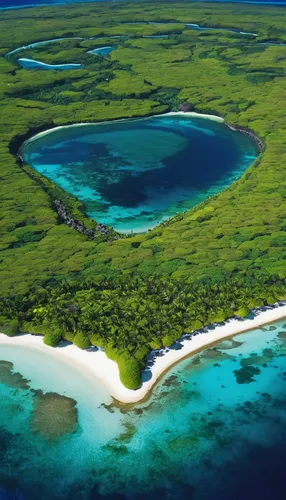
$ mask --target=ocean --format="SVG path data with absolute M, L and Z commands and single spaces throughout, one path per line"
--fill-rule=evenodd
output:
M 241 500 L 281 500 L 285 498 L 286 422 L 286 319 L 228 339 L 179 363 L 166 373 L 156 386 L 148 400 L 135 405 L 121 405 L 115 402 L 98 382 L 78 372 L 75 367 L 39 351 L 15 346 L 1 346 L 0 363 L 0 400 L 1 408 L 0 431 L 0 498 L 10 500 L 72 500 L 132 500 L 142 499 Z
M 74 3 L 87 3 L 87 0 L 0 0 L 0 8 L 20 8 L 28 6 L 30 7 L 34 6 L 49 5 L 63 4 Z M 247 0 L 228 0 L 227 4 L 228 3 L 241 3 L 264 4 L 277 5 L 279 6 L 286 5 L 286 2 L 283 0 L 278 0 L 274 1 L 270 0 L 259 1 L 253 0 L 245 1 Z M 89 0 L 89 2 L 110 2 L 119 1 L 121 0 Z M 222 0 L 212 0 L 213 4 L 215 2 L 222 3 Z M 201 0 L 207 2 L 210 0 Z M 141 0 L 134 0 L 137 1 Z

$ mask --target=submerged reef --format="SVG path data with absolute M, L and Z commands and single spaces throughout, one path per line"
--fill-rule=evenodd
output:
M 77 428 L 77 414 L 76 401 L 71 398 L 54 393 L 44 393 L 41 391 L 36 391 L 34 398 L 34 403 L 30 423 L 32 431 L 41 435 L 46 439 L 50 441 L 58 440 L 67 434 L 74 433 Z
M 256 367 L 251 365 L 247 365 L 238 370 L 234 370 L 235 377 L 238 384 L 247 384 L 255 381 L 254 376 L 259 374 L 260 373 L 260 369 Z
M 13 371 L 13 363 L 4 360 L 0 360 L 0 383 L 12 388 L 24 390 L 29 389 L 29 381 L 26 379 L 19 373 Z

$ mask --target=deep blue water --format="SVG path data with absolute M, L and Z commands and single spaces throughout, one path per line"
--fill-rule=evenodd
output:
M 224 124 L 200 118 L 190 118 L 186 116 L 166 116 L 62 128 L 28 142 L 23 149 L 24 160 L 39 172 L 55 182 L 66 191 L 76 196 L 84 203 L 87 214 L 98 222 L 106 224 L 124 232 L 134 231 L 141 232 L 153 227 L 167 218 L 191 208 L 210 196 L 216 194 L 239 178 L 257 156 L 255 144 L 246 136 L 238 132 L 233 132 Z
M 50 5 L 70 3 L 87 3 L 87 0 L 0 0 L 0 8 L 20 8 L 26 6 L 31 6 Z M 227 0 L 227 3 L 245 3 L 279 5 L 286 5 L 285 0 L 278 0 L 274 1 L 270 0 L 259 1 L 253 0 L 245 1 L 247 0 Z M 108 1 L 109 2 L 119 1 L 121 0 L 89 0 L 90 4 L 92 2 Z M 208 2 L 208 1 L 217 2 L 221 3 L 224 0 L 201 0 Z
M 29 381 L 26 389 L 15 383 L 12 374 L 3 376 L 3 362 L 0 361 L 0 498 L 4 500 L 164 500 L 285 500 L 286 420 L 286 325 L 285 320 L 235 337 L 182 361 L 164 376 L 147 402 L 130 407 L 115 407 L 105 389 L 96 382 L 86 377 L 73 366 L 41 352 L 22 347 L 1 345 L 0 359 L 14 363 L 13 371 L 19 372 Z M 78 424 L 73 433 L 67 433 L 58 440 L 46 440 L 44 425 L 34 429 L 32 415 L 34 409 L 35 389 L 57 392 L 77 400 Z M 56 418 L 52 405 L 47 411 Z M 249 377 L 249 370 L 256 372 Z

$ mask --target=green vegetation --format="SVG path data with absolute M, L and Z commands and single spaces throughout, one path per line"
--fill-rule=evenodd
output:
M 134 4 L 75 5 L 3 11 L 0 22 L 0 96 L 1 116 L 0 131 L 1 197 L 0 320 L 9 334 L 27 330 L 44 335 L 46 344 L 56 345 L 62 337 L 83 348 L 91 344 L 103 347 L 111 358 L 118 362 L 123 383 L 132 389 L 140 385 L 140 373 L 150 349 L 170 344 L 183 333 L 215 321 L 221 321 L 235 313 L 245 316 L 251 308 L 285 298 L 285 222 L 286 218 L 285 187 L 286 138 L 285 93 L 286 47 L 259 43 L 286 41 L 284 10 L 253 5 L 171 4 Z M 111 229 L 105 234 L 96 231 L 96 223 L 86 217 L 82 204 L 17 159 L 17 153 L 23 141 L 38 132 L 58 125 L 152 115 L 176 109 L 185 102 L 195 111 L 222 115 L 227 123 L 252 131 L 263 141 L 264 151 L 242 177 L 229 188 L 186 213 L 177 216 L 145 234 L 123 237 Z M 18 57 L 30 57 L 48 63 L 79 63 L 84 65 L 83 70 L 59 71 L 24 70 L 17 63 Z M 208 26 L 230 27 L 259 34 L 255 37 L 220 31 L 196 31 L 183 26 L 182 21 Z M 5 57 L 9 50 L 34 42 L 58 37 L 80 37 L 21 51 Z M 67 212 L 85 231 L 80 232 L 67 225 L 55 210 L 55 200 L 59 200 Z M 108 57 L 93 56 L 86 51 L 108 44 L 117 47 Z M 136 21 L 166 21 L 166 24 L 127 24 Z M 168 38 L 144 38 L 158 34 L 168 34 Z
M 63 338 L 71 341 L 81 348 L 87 348 L 92 344 L 104 348 L 107 356 L 118 363 L 122 383 L 133 390 L 140 386 L 140 373 L 145 364 L 148 352 L 152 349 L 171 345 L 183 334 L 211 323 L 219 322 L 234 315 L 245 316 L 249 305 L 269 304 L 286 298 L 285 280 L 267 279 L 263 276 L 249 274 L 247 278 L 236 278 L 217 284 L 203 282 L 190 284 L 185 281 L 173 280 L 169 278 L 132 278 L 128 276 L 105 280 L 101 279 L 86 282 L 76 281 L 66 281 L 60 284 L 55 283 L 45 289 L 36 288 L 23 297 L 19 296 L 2 300 L 3 321 L 9 322 L 9 318 L 17 318 L 20 330 L 44 334 L 44 343 L 54 346 Z

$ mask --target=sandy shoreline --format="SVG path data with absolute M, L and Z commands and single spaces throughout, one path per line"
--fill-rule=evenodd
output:
M 221 123 L 225 122 L 224 118 L 215 115 L 199 113 L 195 112 L 187 112 L 179 111 L 177 112 L 170 112 L 154 115 L 138 117 L 107 120 L 100 121 L 96 122 L 83 122 L 75 123 L 68 125 L 63 125 L 54 127 L 50 129 L 45 130 L 36 134 L 30 138 L 24 141 L 20 148 L 20 152 L 25 145 L 52 133 L 59 130 L 78 127 L 84 126 L 109 124 L 122 122 L 124 121 L 147 120 L 153 118 L 159 117 L 178 116 L 182 116 L 198 118 L 204 119 Z
M 134 403 L 143 399 L 152 388 L 160 376 L 172 366 L 182 359 L 195 352 L 202 349 L 207 346 L 223 339 L 261 326 L 281 319 L 286 318 L 286 302 L 262 311 L 260 310 L 255 310 L 255 318 L 246 320 L 234 319 L 229 320 L 224 324 L 219 325 L 215 328 L 204 333 L 199 332 L 189 338 L 187 336 L 179 340 L 182 346 L 179 350 L 167 349 L 162 356 L 161 354 L 152 361 L 152 366 L 145 371 L 151 375 L 148 381 L 143 382 L 141 388 L 135 391 L 130 390 L 125 388 L 120 381 L 118 368 L 116 363 L 108 358 L 103 351 L 85 351 L 80 349 L 73 345 L 69 345 L 54 348 L 44 345 L 42 337 L 29 334 L 20 335 L 15 337 L 9 337 L 0 333 L 0 344 L 22 346 L 26 348 L 35 349 L 46 353 L 59 359 L 63 359 L 74 366 L 75 364 L 77 370 L 103 384 L 109 392 L 112 397 L 123 403 Z
M 173 111 L 158 115 L 152 115 L 155 116 L 184 116 L 198 118 L 204 119 L 217 122 L 219 123 L 223 123 L 225 122 L 224 118 L 221 117 L 216 115 L 200 113 L 192 111 L 185 111 L 187 112 L 181 111 L 176 111 L 172 112 Z

